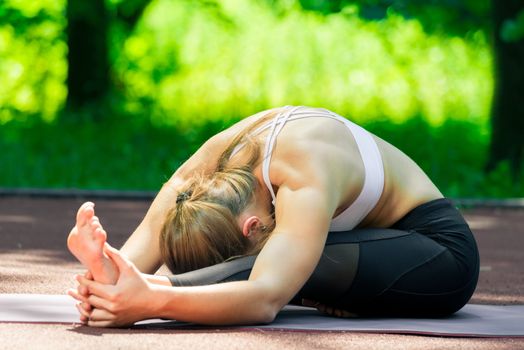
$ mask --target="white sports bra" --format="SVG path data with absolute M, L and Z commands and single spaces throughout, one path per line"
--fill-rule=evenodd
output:
M 271 158 L 277 137 L 287 121 L 313 117 L 322 117 L 337 120 L 346 125 L 352 134 L 355 140 L 362 158 L 365 173 L 364 182 L 361 192 L 353 203 L 346 209 L 331 221 L 330 231 L 345 231 L 350 230 L 357 226 L 375 206 L 379 200 L 382 194 L 384 185 L 384 172 L 382 160 L 378 147 L 371 134 L 361 127 L 337 114 L 325 109 L 312 108 L 300 106 L 285 106 L 281 110 L 270 122 L 256 129 L 252 134 L 255 135 L 260 133 L 267 129 L 270 129 L 266 139 L 264 151 L 264 156 L 262 164 L 262 174 L 264 182 L 271 194 L 273 206 L 275 203 L 276 197 L 270 179 L 269 174 Z M 241 149 L 244 145 L 240 145 L 232 152 L 232 156 Z

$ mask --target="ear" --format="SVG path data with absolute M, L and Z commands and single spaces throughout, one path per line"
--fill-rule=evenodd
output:
M 249 217 L 245 220 L 242 228 L 242 232 L 244 236 L 249 238 L 250 237 L 257 231 L 257 229 L 261 222 L 259 217 L 255 216 L 250 216 L 252 217 Z

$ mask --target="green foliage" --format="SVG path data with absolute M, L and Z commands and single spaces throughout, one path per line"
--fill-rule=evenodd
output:
M 173 171 L 198 148 L 201 142 L 225 127 L 222 123 L 207 123 L 205 127 L 193 128 L 156 126 L 146 123 L 128 123 L 112 120 L 97 125 L 89 124 L 81 126 L 39 122 L 32 125 L 12 121 L 0 127 L 0 148 L 2 149 L 0 183 L 4 187 L 23 187 L 157 190 L 171 175 Z M 397 146 L 420 164 L 447 197 L 509 197 L 524 196 L 524 183 L 512 183 L 508 165 L 504 164 L 485 177 L 481 171 L 488 142 L 487 133 L 476 124 L 467 121 L 449 120 L 438 127 L 431 126 L 426 120 L 417 117 L 399 125 L 386 121 L 375 121 L 365 125 L 368 129 Z
M 393 13 L 381 21 L 367 21 L 360 19 L 356 8 L 346 7 L 343 12 L 327 16 L 303 10 L 293 0 L 276 12 L 263 1 L 223 1 L 204 6 L 187 1 L 156 0 L 148 6 L 132 35 L 126 37 L 114 25 L 111 55 L 116 94 L 124 98 L 118 102 L 127 114 L 147 115 L 159 124 L 198 123 L 225 118 L 232 120 L 266 107 L 287 104 L 322 105 L 361 121 L 383 118 L 399 122 L 420 114 L 437 125 L 449 116 L 464 119 L 473 118 L 483 124 L 487 120 L 492 89 L 491 56 L 484 34 L 474 31 L 466 38 L 427 34 L 417 20 L 407 20 Z M 5 82 L 0 89 L 1 119 L 5 121 L 20 115 L 37 114 L 51 120 L 65 101 L 66 48 L 63 39 L 63 4 L 52 2 L 46 10 L 57 21 L 43 20 L 42 26 L 51 26 L 52 30 L 40 31 L 40 36 L 16 36 L 14 26 L 9 24 L 0 27 L 0 70 Z M 9 6 L 26 11 L 27 3 L 10 1 Z M 41 27 L 28 20 L 24 25 L 33 31 Z
M 482 172 L 488 141 L 488 122 L 493 82 L 491 70 L 492 58 L 485 32 L 479 26 L 469 26 L 460 37 L 457 30 L 444 31 L 445 26 L 429 32 L 426 18 L 446 19 L 444 7 L 426 12 L 420 2 L 406 1 L 404 8 L 385 0 L 358 1 L 359 6 L 342 0 L 329 5 L 319 0 L 223 0 L 190 1 L 154 0 L 146 7 L 147 0 L 106 0 L 113 19 L 110 34 L 110 56 L 113 91 L 100 105 L 94 105 L 76 113 L 111 117 L 101 124 L 68 124 L 56 121 L 66 99 L 67 49 L 65 42 L 65 1 L 38 1 L 8 0 L 0 5 L 0 145 L 0 187 L 68 187 L 134 189 L 156 189 L 207 137 L 240 118 L 265 108 L 288 104 L 300 104 L 326 107 L 365 125 L 412 156 L 448 196 L 506 196 L 523 195 L 523 188 L 511 184 L 504 165 L 485 178 Z M 384 8 L 383 14 L 370 21 L 361 17 L 374 6 Z M 467 13 L 475 13 L 471 8 L 485 2 L 467 1 Z M 411 17 L 416 12 L 420 20 Z
M 392 12 L 401 15 L 405 18 L 416 18 L 428 32 L 441 32 L 454 35 L 463 35 L 479 29 L 487 30 L 491 25 L 490 10 L 491 0 L 367 0 L 299 0 L 302 7 L 307 10 L 315 11 L 326 14 L 344 11 L 349 5 L 358 7 L 360 17 L 369 20 L 383 20 Z M 286 3 L 286 0 L 265 0 L 274 3 Z
M 64 36 L 65 22 L 64 11 L 65 1 L 46 0 L 38 1 L 4 0 L 0 6 L 0 124 L 14 118 L 22 120 L 33 117 L 51 120 L 55 117 L 65 100 L 67 91 L 65 85 L 67 70 L 66 56 L 67 49 Z
M 507 42 L 515 42 L 520 40 L 524 38 L 524 10 L 521 10 L 514 19 L 509 19 L 504 22 L 500 34 L 502 39 Z
M 82 188 L 97 189 L 101 188 L 120 189 L 156 190 L 172 175 L 173 171 L 199 147 L 201 142 L 219 131 L 220 125 L 209 124 L 200 129 L 166 127 L 158 128 L 146 123 L 127 123 L 124 129 L 122 120 L 109 120 L 99 124 L 33 123 L 10 122 L 0 127 L 0 147 L 3 151 L 1 159 L 0 186 L 5 187 L 56 188 Z
M 296 4 L 277 12 L 260 1 L 222 1 L 221 16 L 217 17 L 189 3 L 158 0 L 151 4 L 132 36 L 125 41 L 117 70 L 126 88 L 128 106 L 135 114 L 153 107 L 155 122 L 170 123 L 170 115 L 183 116 L 188 120 L 212 120 L 230 116 L 247 115 L 262 108 L 286 104 L 322 105 L 334 109 L 359 121 L 386 118 L 398 122 L 420 114 L 437 124 L 449 116 L 465 119 L 473 118 L 482 123 L 487 119 L 492 90 L 491 55 L 483 32 L 472 33 L 467 39 L 427 34 L 418 21 L 391 14 L 384 20 L 371 22 L 360 19 L 356 9 L 347 8 L 344 12 L 326 16 L 302 10 Z

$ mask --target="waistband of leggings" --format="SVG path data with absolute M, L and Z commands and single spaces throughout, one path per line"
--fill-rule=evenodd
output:
M 415 221 L 416 222 L 429 215 L 434 214 L 438 212 L 446 211 L 446 216 L 451 216 L 455 215 L 461 218 L 463 217 L 458 210 L 454 205 L 450 199 L 446 198 L 439 198 L 427 202 L 420 205 L 416 207 L 410 211 L 403 217 L 394 224 L 393 227 L 398 226 L 409 226 L 411 222 Z

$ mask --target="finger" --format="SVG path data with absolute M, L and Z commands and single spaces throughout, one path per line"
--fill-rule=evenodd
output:
M 77 290 L 79 294 L 87 297 L 89 293 L 88 290 L 88 288 L 84 285 L 78 285 Z
M 333 315 L 333 308 L 329 306 L 325 306 L 324 311 L 326 313 L 329 315 Z
M 87 325 L 90 327 L 97 328 L 108 328 L 115 327 L 113 323 L 113 321 L 95 321 L 90 319 L 87 321 Z
M 94 294 L 105 299 L 110 299 L 111 292 L 114 286 L 112 285 L 107 285 L 99 283 L 98 282 L 86 279 L 84 276 L 78 275 L 76 276 L 75 276 L 77 280 L 80 284 L 85 286 L 88 290 L 88 294 Z
M 79 302 L 78 304 L 87 312 L 89 312 L 93 310 L 92 306 L 89 303 L 86 296 L 80 295 L 73 290 L 72 289 L 70 293 L 69 290 L 67 293 Z
M 116 327 L 115 323 L 116 317 L 115 315 L 105 310 L 95 309 L 91 314 L 87 322 L 88 326 L 95 327 Z
M 82 315 L 80 315 L 80 318 L 79 318 L 82 324 L 87 324 L 87 323 L 89 319 L 89 318 L 86 317 Z
M 102 309 L 95 309 L 90 315 L 89 319 L 93 321 L 114 321 L 116 317 L 114 314 L 106 310 Z
M 357 316 L 356 315 L 350 312 L 345 310 L 341 310 L 341 317 L 345 318 L 349 318 Z
M 334 315 L 334 312 L 333 308 L 325 304 L 318 304 L 316 307 L 318 311 L 327 315 L 332 316 Z
M 66 292 L 67 294 L 75 299 L 80 302 L 87 302 L 87 300 L 86 296 L 79 294 L 76 290 L 72 289 L 68 289 Z
M 93 309 L 91 305 L 92 304 L 90 304 L 86 302 L 82 302 L 81 304 L 80 302 L 80 306 L 85 310 L 88 312 L 92 311 Z
M 93 312 L 99 309 L 110 311 L 113 309 L 113 305 L 112 302 L 111 302 L 106 299 L 104 299 L 92 294 L 87 299 L 87 301 L 91 306 L 95 308 L 95 310 L 93 310 Z
M 128 269 L 132 268 L 133 264 L 116 249 L 112 247 L 108 244 L 104 245 L 104 250 L 108 256 L 110 258 L 114 261 L 118 268 L 121 272 Z
M 87 271 L 84 275 L 85 278 L 90 280 L 94 280 L 93 276 L 91 272 L 92 271 Z
M 319 302 L 309 299 L 302 298 L 302 305 L 308 307 L 317 307 L 319 304 Z
M 81 305 L 81 303 L 76 303 L 75 306 L 79 313 L 86 318 L 89 319 L 90 315 L 90 313 L 84 309 Z
M 105 321 L 93 321 L 89 320 L 86 324 L 90 327 L 97 328 L 111 328 L 111 322 Z
M 91 327 L 100 328 L 107 328 L 116 327 L 116 325 L 112 322 L 114 321 L 98 321 L 88 320 L 87 325 Z
M 356 314 L 343 309 L 339 309 L 325 305 L 326 304 L 320 304 L 317 306 L 317 310 L 328 315 L 343 318 L 349 318 L 358 317 L 358 315 Z
M 318 304 L 314 307 L 316 307 L 318 311 L 323 312 L 325 313 L 326 311 L 326 305 L 322 304 L 320 304 L 316 303 Z
M 342 317 L 347 318 L 354 318 L 358 317 L 358 314 L 345 310 L 342 310 Z

